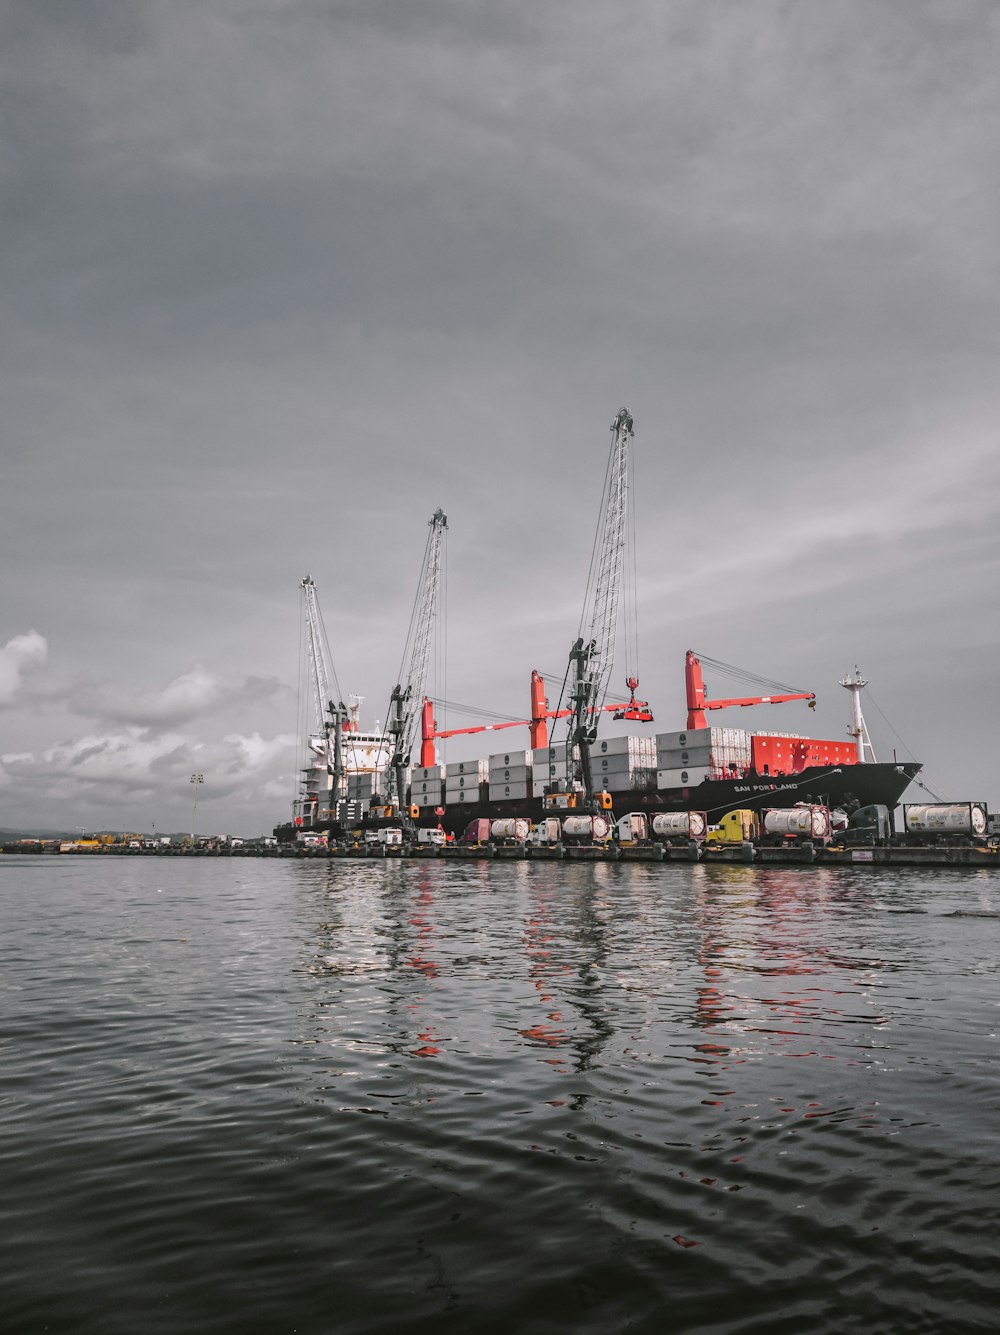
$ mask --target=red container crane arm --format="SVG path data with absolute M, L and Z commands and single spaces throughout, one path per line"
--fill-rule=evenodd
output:
M 767 703 L 775 704 L 796 700 L 807 700 L 811 707 L 815 707 L 815 692 L 791 692 L 761 696 L 754 696 L 709 700 L 705 696 L 705 690 L 700 660 L 694 652 L 689 650 L 686 655 L 685 668 L 685 678 L 688 714 L 687 730 L 707 727 L 705 711 L 730 707 L 743 707 Z

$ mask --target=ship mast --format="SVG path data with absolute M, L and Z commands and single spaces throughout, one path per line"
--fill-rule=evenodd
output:
M 866 748 L 870 755 L 870 761 L 875 762 L 876 758 L 861 709 L 860 692 L 868 683 L 861 675 L 857 664 L 854 669 L 854 676 L 847 675 L 839 684 L 851 693 L 852 701 L 852 722 L 847 731 L 855 739 L 858 763 L 863 764 L 866 760 Z

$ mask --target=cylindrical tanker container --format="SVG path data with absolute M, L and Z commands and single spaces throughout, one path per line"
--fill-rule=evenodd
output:
M 988 827 L 988 811 L 985 803 L 973 802 L 969 803 L 952 803 L 903 805 L 904 828 L 907 833 L 926 834 L 968 835 L 984 836 Z
M 652 830 L 655 837 L 662 839 L 691 839 L 702 840 L 706 836 L 708 824 L 706 813 L 697 811 L 671 813 L 658 813 L 652 817 Z
M 490 838 L 496 841 L 509 842 L 522 842 L 527 838 L 530 828 L 529 820 L 522 818 L 505 818 L 493 820 L 490 825 Z
M 611 822 L 603 815 L 575 815 L 566 817 L 563 822 L 563 838 L 576 842 L 588 842 L 599 843 L 607 841 L 611 833 Z
M 786 809 L 771 809 L 763 811 L 763 832 L 768 835 L 817 839 L 828 839 L 831 833 L 831 821 L 829 809 L 824 806 L 804 805 Z

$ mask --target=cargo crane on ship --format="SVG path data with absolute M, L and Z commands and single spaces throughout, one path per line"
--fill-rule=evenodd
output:
M 313 823 L 317 815 L 321 782 L 324 790 L 333 795 L 338 793 L 343 767 L 342 730 L 348 719 L 348 711 L 343 701 L 339 699 L 340 691 L 325 635 L 315 582 L 308 574 L 301 582 L 303 598 L 305 631 L 307 639 L 314 710 L 314 727 L 308 738 L 308 746 L 315 760 L 305 771 L 305 791 L 296 823 Z M 336 689 L 336 704 L 331 691 L 331 679 Z
M 634 420 L 626 407 L 622 407 L 611 424 L 612 442 L 605 486 L 578 635 L 570 651 L 566 679 L 572 678 L 568 694 L 570 709 L 567 743 L 567 774 L 574 751 L 578 755 L 583 786 L 582 803 L 572 794 L 548 794 L 546 806 L 573 805 L 588 815 L 612 808 L 610 795 L 595 793 L 591 756 L 610 681 L 624 580 L 628 506 L 629 444 L 634 434 Z M 615 717 L 652 721 L 648 703 L 635 698 L 639 678 L 630 674 L 626 680 L 631 694 L 628 704 L 616 712 Z
M 429 522 L 429 530 L 398 681 L 391 694 L 385 734 L 391 740 L 392 752 L 388 768 L 388 782 L 382 819 L 399 819 L 407 828 L 413 824 L 412 812 L 406 807 L 406 772 L 409 765 L 417 715 L 422 710 L 441 580 L 448 517 L 438 508 Z

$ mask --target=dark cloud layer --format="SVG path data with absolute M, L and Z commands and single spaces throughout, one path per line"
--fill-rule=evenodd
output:
M 116 782 L 115 811 L 186 808 L 183 770 L 211 751 L 219 822 L 264 824 L 286 813 L 295 767 L 293 732 L 298 579 L 309 570 L 319 581 L 340 678 L 381 715 L 398 662 L 429 514 L 441 503 L 450 514 L 448 695 L 511 712 L 522 710 L 531 665 L 561 663 L 579 612 L 611 417 L 622 401 L 635 412 L 644 685 L 668 728 L 680 712 L 680 662 L 686 647 L 827 691 L 815 724 L 840 736 L 847 713 L 835 680 L 858 659 L 890 720 L 950 794 L 1000 799 L 987 755 L 996 750 L 998 419 L 998 187 L 1000 14 L 993 3 L 870 2 L 513 5 L 242 0 L 77 0 L 39 4 L 11 4 L 0 65 L 4 440 L 2 557 L 9 572 L 0 625 L 0 687 L 5 823 L 34 817 L 33 773 L 71 821 L 98 819 L 105 784 Z M 208 708 L 185 712 L 183 683 L 200 680 Z M 23 648 L 31 630 L 47 643 L 47 663 Z M 792 712 L 756 725 L 811 726 Z

